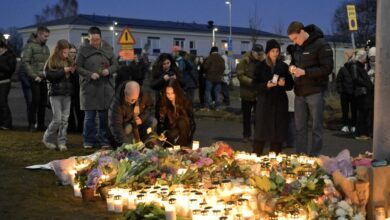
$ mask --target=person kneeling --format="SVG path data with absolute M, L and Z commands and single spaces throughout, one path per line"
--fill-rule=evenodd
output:
M 143 142 L 147 139 L 148 133 L 154 130 L 157 125 L 157 120 L 152 116 L 151 111 L 153 105 L 153 101 L 149 93 L 143 93 L 140 91 L 140 87 L 138 83 L 134 81 L 126 81 L 120 86 L 114 99 L 111 104 L 109 111 L 109 126 L 113 140 L 113 146 L 116 147 L 126 144 L 136 143 L 141 141 Z
M 176 80 L 170 80 L 163 91 L 163 95 L 160 102 L 159 123 L 159 133 L 166 132 L 162 135 L 166 137 L 167 142 L 174 145 L 189 146 L 191 145 L 193 135 L 196 127 L 194 117 L 191 101 L 187 99 L 178 81 Z

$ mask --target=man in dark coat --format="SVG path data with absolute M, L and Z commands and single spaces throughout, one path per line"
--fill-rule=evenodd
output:
M 120 86 L 112 103 L 109 110 L 109 127 L 114 140 L 113 146 L 117 147 L 123 144 L 129 144 L 134 142 L 145 141 L 149 127 L 153 131 L 157 125 L 157 120 L 152 116 L 151 112 L 153 105 L 153 101 L 150 94 L 140 92 L 140 87 L 138 83 L 134 81 L 126 81 Z
M 113 52 L 113 48 L 101 39 L 101 32 L 99 28 L 95 27 L 91 27 L 89 30 L 89 43 L 82 46 L 80 48 L 76 63 L 77 65 L 77 71 L 80 76 L 80 108 L 85 112 L 83 135 L 84 148 L 91 148 L 95 145 L 99 145 L 103 148 L 109 147 L 109 141 L 107 131 L 107 119 L 108 109 L 114 96 L 114 81 L 113 74 L 117 71 L 118 67 L 117 61 Z M 98 131 L 99 140 L 97 140 L 96 121 L 95 121 L 97 113 L 99 118 L 99 133 Z
M 215 98 L 215 108 L 217 111 L 220 104 L 219 96 L 221 92 L 221 85 L 225 68 L 225 64 L 224 60 L 220 54 L 218 52 L 218 47 L 212 47 L 210 53 L 210 54 L 207 58 L 203 66 L 206 74 L 205 97 L 205 108 L 206 112 L 211 106 L 211 93 L 213 93 Z
M 333 55 L 331 47 L 324 39 L 323 33 L 319 28 L 314 25 L 303 26 L 301 22 L 294 21 L 289 25 L 287 33 L 289 37 L 295 44 L 293 51 L 292 61 L 289 68 L 290 72 L 295 76 L 294 91 L 296 95 L 295 100 L 295 116 L 297 133 L 296 144 L 296 153 L 305 153 L 314 156 L 319 155 L 322 148 L 323 124 L 324 98 L 324 93 L 327 88 L 328 80 L 328 75 L 333 71 Z M 312 144 L 308 148 L 308 136 L 307 121 L 310 114 L 312 121 Z

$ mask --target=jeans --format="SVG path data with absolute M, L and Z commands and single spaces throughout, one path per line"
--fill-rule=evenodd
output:
M 42 129 L 44 128 L 45 118 L 45 114 L 47 102 L 47 95 L 48 93 L 47 88 L 46 81 L 38 82 L 33 81 L 31 84 L 32 101 L 30 114 L 29 119 L 29 124 L 32 125 L 37 124 L 38 129 Z
M 108 136 L 108 131 L 107 133 L 108 125 L 108 110 L 85 110 L 84 112 L 85 114 L 84 121 L 83 138 L 84 146 L 93 146 L 99 144 L 102 146 L 108 146 L 110 142 Z M 99 128 L 97 132 L 96 116 L 98 115 L 98 124 Z
M 210 80 L 206 80 L 205 89 L 205 106 L 206 108 L 210 108 L 211 106 L 211 93 L 213 93 L 215 97 L 215 108 L 217 108 L 220 106 L 219 95 L 221 92 L 221 82 L 211 82 Z
M 11 82 L 6 82 L 8 83 L 1 83 L 0 86 L 0 126 L 8 129 L 12 128 L 12 117 L 8 102 L 8 97 L 10 90 L 11 86 Z
M 295 112 L 296 134 L 296 153 L 303 153 L 307 154 L 311 156 L 318 156 L 322 148 L 323 126 L 324 97 L 324 93 L 318 93 L 305 96 L 295 96 Z M 312 120 L 312 143 L 310 148 L 308 148 L 308 116 L 311 116 Z
M 51 96 L 49 97 L 53 114 L 53 118 L 44 134 L 43 139 L 46 142 L 50 143 L 54 143 L 55 141 L 55 135 L 58 134 L 57 140 L 59 145 L 65 145 L 67 140 L 67 135 L 68 121 L 70 110 L 70 104 L 71 100 L 70 96 Z
M 241 98 L 241 103 L 243 119 L 243 137 L 246 138 L 250 138 L 252 134 L 252 111 L 256 112 L 255 111 L 256 105 L 256 101 L 249 101 L 242 99 Z

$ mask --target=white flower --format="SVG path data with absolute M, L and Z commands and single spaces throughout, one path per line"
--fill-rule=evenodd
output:
M 353 209 L 345 200 L 341 200 L 343 201 L 338 202 L 337 206 L 342 209 L 346 211 L 345 212 L 349 215 L 347 216 L 351 216 L 352 218 L 353 214 Z
M 338 217 L 337 220 L 347 220 L 349 219 L 344 216 L 340 216 L 342 217 Z
M 326 185 L 334 186 L 333 185 L 333 181 L 329 179 L 324 179 L 325 186 Z
M 299 181 L 301 185 L 302 188 L 306 187 L 306 186 L 308 182 L 307 178 L 308 177 L 304 176 L 303 177 L 299 179 Z
M 365 220 L 366 218 L 360 213 L 356 214 L 355 216 L 353 216 L 352 220 Z
M 347 211 L 341 208 L 337 208 L 336 212 L 336 216 L 341 217 L 343 217 L 347 215 L 348 214 Z

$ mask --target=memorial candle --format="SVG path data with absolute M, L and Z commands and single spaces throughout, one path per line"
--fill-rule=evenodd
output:
M 115 196 L 114 197 L 114 211 L 117 213 L 121 213 L 123 211 L 123 207 L 122 196 L 118 195 L 117 195 Z
M 81 197 L 81 193 L 80 189 L 79 184 L 75 184 L 73 185 L 74 191 L 74 196 L 77 197 Z
M 199 149 L 199 141 L 193 141 L 192 146 L 192 150 L 194 151 Z
M 174 205 L 169 205 L 169 204 L 165 206 L 165 214 L 166 220 L 176 220 L 176 209 Z

